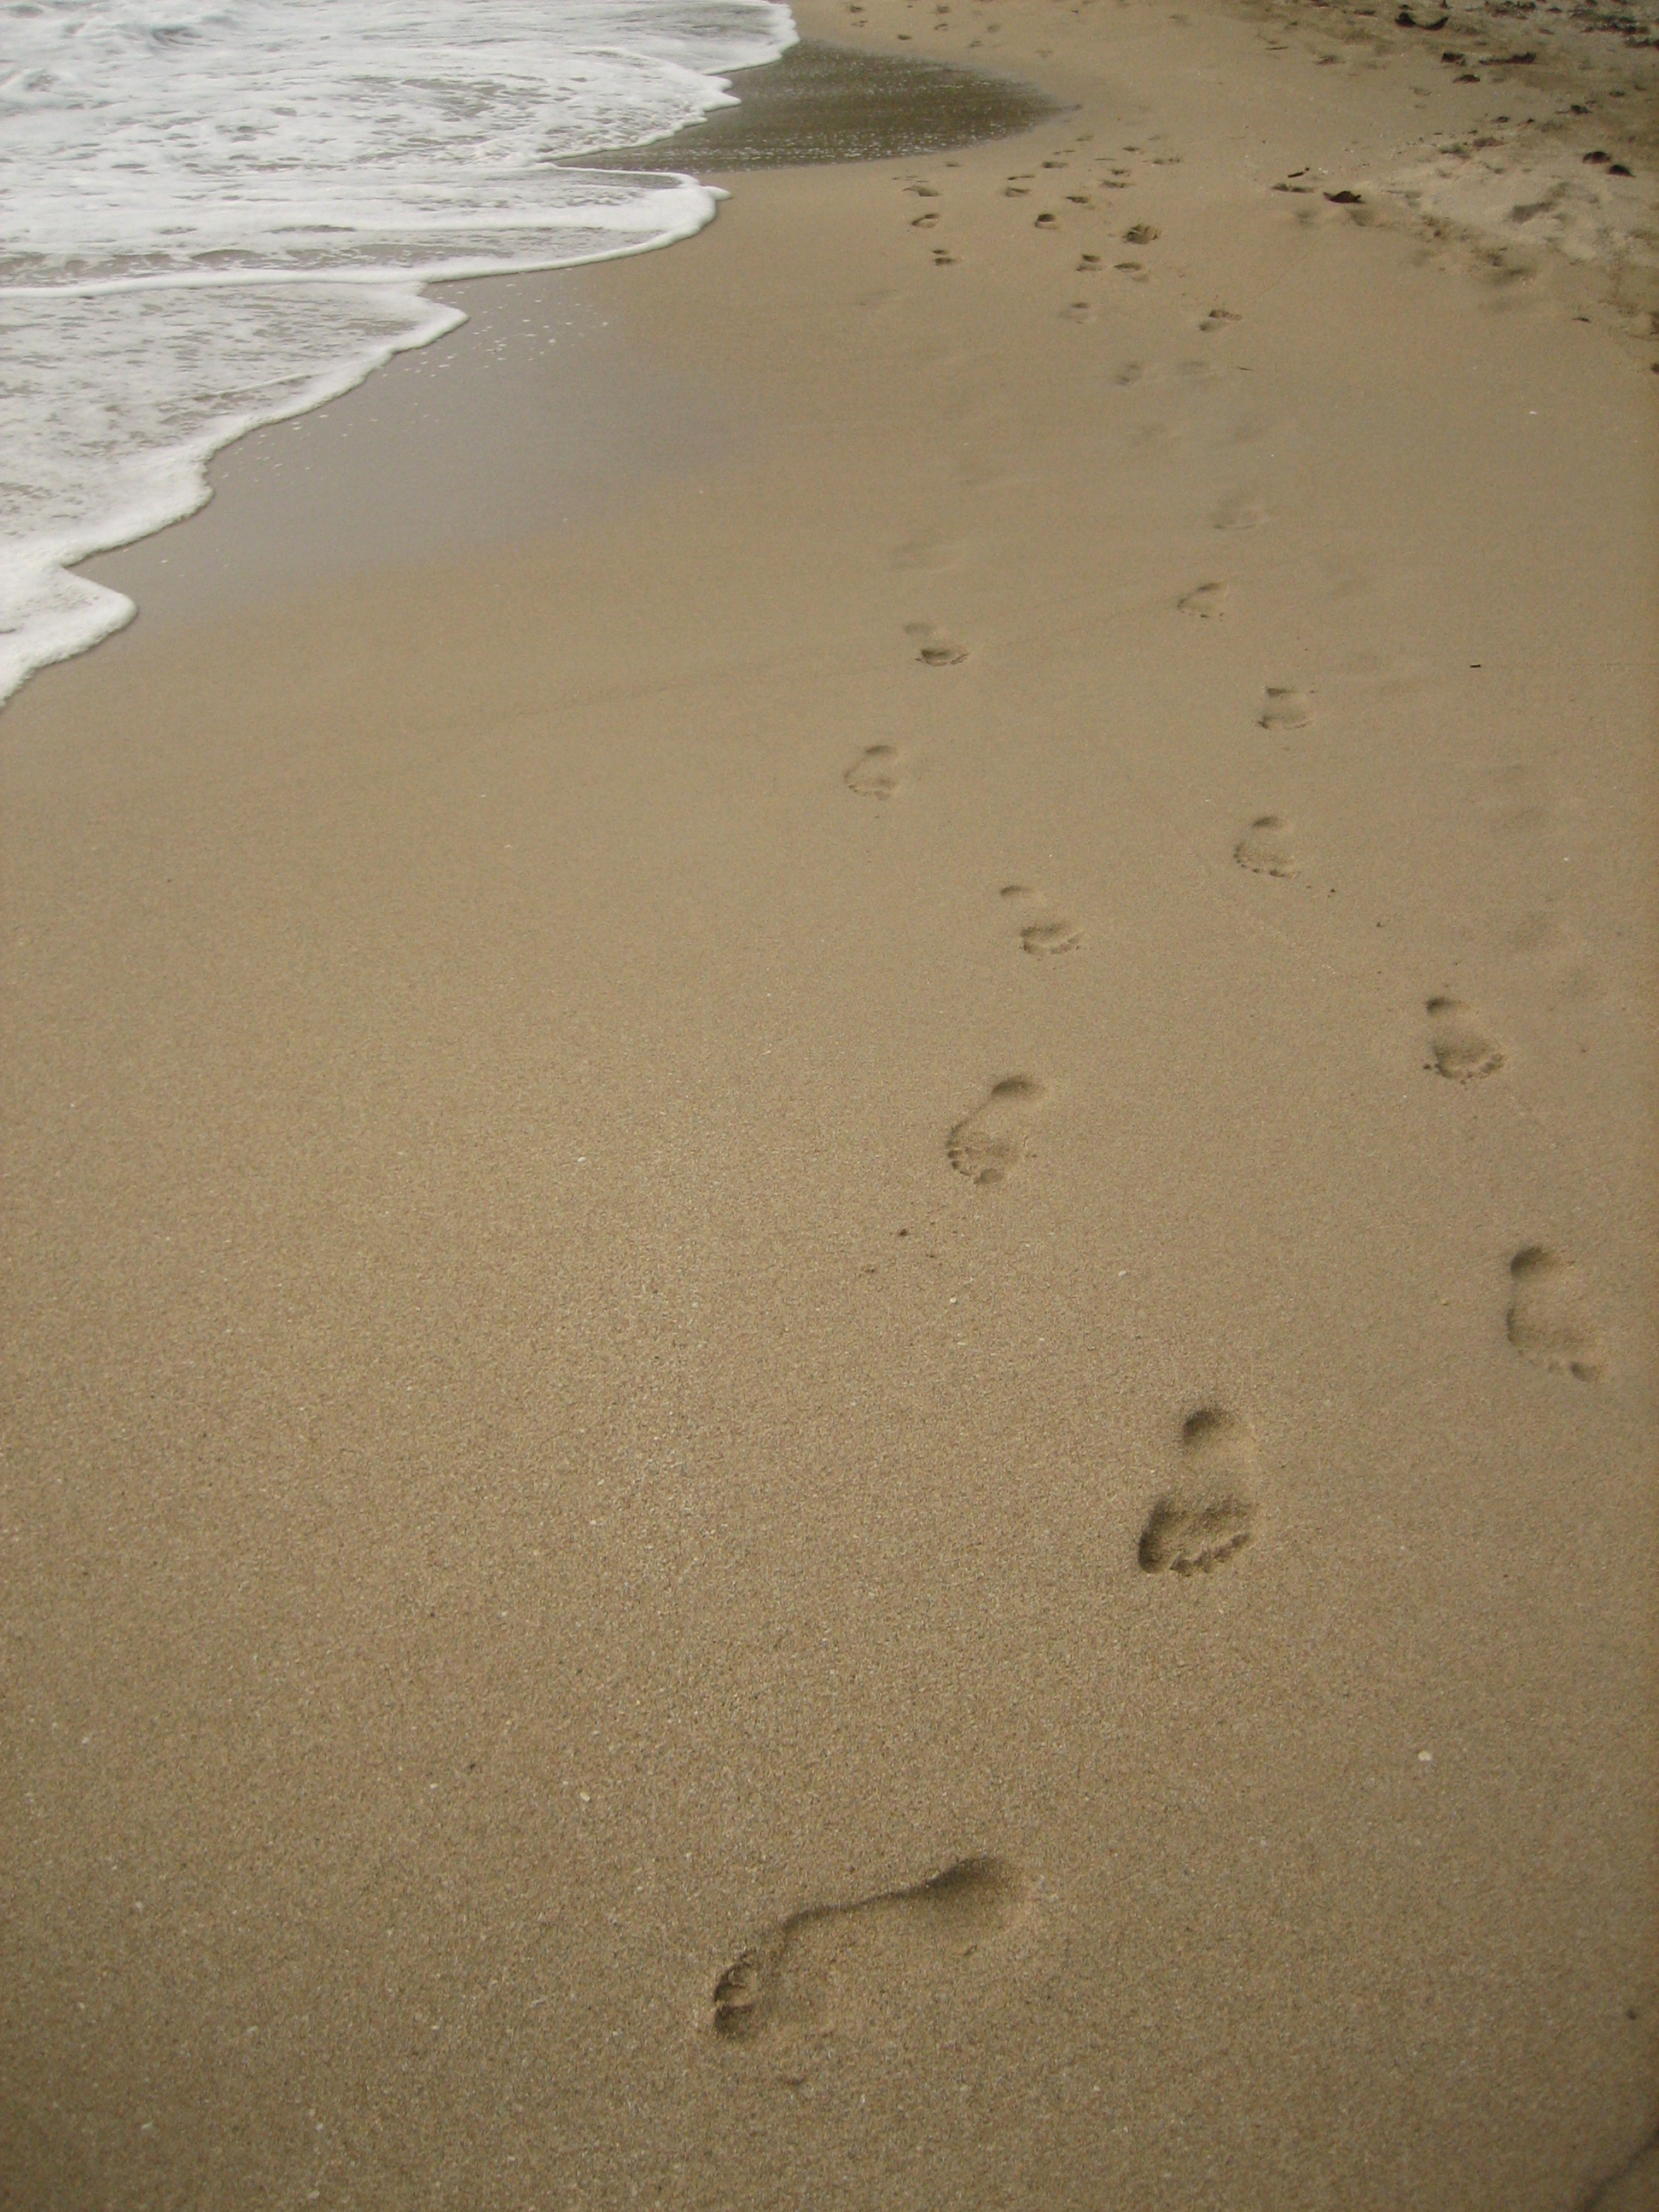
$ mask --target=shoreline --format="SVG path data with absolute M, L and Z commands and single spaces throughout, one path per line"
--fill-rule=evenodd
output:
M 1655 2126 L 1653 714 L 1652 350 L 1565 264 L 1521 276 L 1327 198 L 1415 113 L 1386 69 L 1320 66 L 1233 15 L 1083 17 L 1016 0 L 972 55 L 1070 103 L 1019 139 L 901 161 L 744 173 L 708 232 L 672 252 L 468 289 L 470 324 L 327 409 L 231 448 L 198 517 L 96 565 L 143 610 L 119 638 L 29 681 L 0 718 L 8 826 L 6 1382 L 13 1735 L 0 2160 L 40 2204 L 271 2196 L 391 2206 L 416 2189 L 485 2203 L 1314 2204 L 1559 2209 L 1638 2165 Z M 871 0 L 868 35 L 896 44 L 915 11 Z M 928 40 L 966 61 L 979 16 Z M 1318 194 L 1271 193 L 1305 160 Z

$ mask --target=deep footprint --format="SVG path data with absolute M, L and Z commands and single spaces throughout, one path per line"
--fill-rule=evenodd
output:
M 1012 1864 L 987 1854 L 959 1860 L 925 1881 L 845 1905 L 809 1907 L 787 1917 L 724 1971 L 712 1994 L 712 2025 L 716 2034 L 729 2041 L 750 2043 L 781 2028 L 829 2031 L 842 2013 L 866 2016 L 902 1988 L 967 1955 L 1012 1928 L 1024 1909 L 1028 1886 Z
M 1036 912 L 1044 905 L 1040 892 L 1019 883 L 1002 886 L 1001 897 L 1032 916 L 1020 927 L 1021 950 L 1030 955 L 1042 957 L 1068 952 L 1079 946 L 1082 933 L 1067 918 L 1050 912 Z
M 1285 879 L 1296 874 L 1297 863 L 1291 837 L 1292 825 L 1285 819 L 1272 813 L 1255 817 L 1234 847 L 1234 857 L 1237 864 L 1249 871 Z
M 1425 1008 L 1431 1018 L 1429 1042 L 1432 1066 L 1442 1076 L 1461 1083 L 1480 1079 L 1496 1073 L 1504 1063 L 1504 1052 L 1486 1030 L 1477 1010 L 1451 996 L 1437 996 L 1427 1000 Z
M 1206 581 L 1197 586 L 1176 601 L 1179 611 L 1202 619 L 1212 620 L 1224 618 L 1229 592 L 1227 583 L 1221 581 Z
M 1177 1487 L 1156 1501 L 1140 1537 L 1138 1550 L 1139 1566 L 1146 1572 L 1172 1571 L 1181 1577 L 1208 1572 L 1236 1554 L 1251 1540 L 1255 1517 L 1256 1442 L 1249 1423 L 1223 1408 L 1207 1406 L 1193 1413 L 1183 1424 L 1181 1448 L 1182 1471 Z
M 1264 708 L 1257 720 L 1263 729 L 1299 729 L 1308 726 L 1313 720 L 1313 708 L 1308 695 L 1288 686 L 1267 686 L 1266 693 Z
M 918 621 L 905 624 L 906 634 L 918 642 L 918 659 L 931 668 L 957 665 L 968 658 L 968 648 L 938 630 L 932 623 Z
M 902 781 L 899 768 L 899 749 L 894 744 L 883 743 L 866 746 L 845 773 L 843 780 L 848 788 L 859 795 L 884 799 L 892 798 Z
M 994 1086 L 982 1106 L 952 1128 L 945 1142 L 951 1167 L 981 1187 L 997 1187 L 1024 1162 L 1029 1123 L 1047 1097 L 1045 1087 L 1033 1079 L 1017 1075 L 1004 1079 Z
M 1509 1340 L 1522 1357 L 1550 1370 L 1567 1373 L 1583 1382 L 1599 1381 L 1605 1366 L 1604 1352 L 1578 1267 L 1561 1255 L 1541 1245 L 1530 1245 L 1516 1253 L 1510 1264 L 1513 1293 L 1505 1322 Z

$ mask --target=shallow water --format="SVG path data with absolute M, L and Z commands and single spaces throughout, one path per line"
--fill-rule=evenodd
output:
M 16 0 L 5 10 L 5 76 L 0 81 L 0 178 L 15 243 L 0 255 L 0 699 L 36 667 L 83 649 L 131 618 L 131 601 L 69 572 L 72 562 L 176 520 L 206 499 L 205 461 L 250 427 L 309 408 L 357 382 L 397 349 L 425 343 L 461 319 L 420 289 L 434 278 L 556 266 L 653 248 L 692 234 L 713 216 L 719 196 L 684 175 L 598 173 L 572 163 L 592 149 L 649 143 L 731 99 L 724 73 L 773 59 L 795 36 L 787 9 L 774 0 L 548 0 L 529 9 L 501 0 Z

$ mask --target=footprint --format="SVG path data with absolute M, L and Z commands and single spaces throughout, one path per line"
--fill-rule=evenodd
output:
M 902 781 L 899 769 L 899 748 L 892 744 L 882 743 L 866 746 L 845 773 L 843 780 L 848 788 L 859 795 L 886 799 L 892 798 Z
M 947 1156 L 953 1169 L 975 1183 L 987 1188 L 999 1185 L 1024 1162 L 1028 1124 L 1048 1096 L 1044 1085 L 1030 1078 L 1016 1075 L 1001 1079 L 993 1087 L 982 1106 L 952 1128 L 946 1139 Z
M 1218 530 L 1235 532 L 1262 527 L 1270 517 L 1266 501 L 1255 494 L 1241 491 L 1230 495 L 1217 509 L 1212 517 L 1213 526 Z
M 1296 873 L 1297 865 L 1291 837 L 1292 825 L 1285 819 L 1272 813 L 1255 817 L 1234 847 L 1236 863 L 1249 870 L 1277 878 L 1290 878 Z
M 968 649 L 937 630 L 931 623 L 915 622 L 906 625 L 907 635 L 920 641 L 917 658 L 930 668 L 958 665 L 968 658 Z
M 1065 917 L 1050 912 L 1025 921 L 1020 931 L 1023 951 L 1038 957 L 1067 952 L 1076 948 L 1081 939 L 1081 932 Z M 1042 906 L 1042 895 L 1030 887 L 1015 883 L 1002 887 L 1000 896 L 1023 910 Z
M 1123 243 L 1136 246 L 1144 246 L 1157 240 L 1160 235 L 1159 230 L 1153 225 L 1144 222 L 1133 224 L 1122 234 Z
M 1523 1357 L 1549 1370 L 1569 1373 L 1583 1382 L 1598 1381 L 1606 1364 L 1600 1336 L 1591 1316 L 1581 1273 L 1576 1266 L 1545 1246 L 1529 1245 L 1516 1253 L 1509 1264 L 1513 1289 L 1505 1323 L 1509 1340 Z
M 1313 719 L 1313 707 L 1307 695 L 1292 688 L 1270 686 L 1267 687 L 1265 708 L 1258 718 L 1259 726 L 1265 729 L 1299 729 L 1309 726 Z
M 1239 315 L 1223 307 L 1212 307 L 1198 325 L 1201 332 L 1212 332 L 1238 322 L 1241 319 Z
M 737 1959 L 718 1979 L 712 1996 L 712 2025 L 715 2034 L 730 2042 L 755 2042 L 787 2029 L 821 2034 L 879 2009 L 907 1984 L 925 1979 L 1009 1931 L 1024 1912 L 1029 1886 L 1015 1867 L 998 1856 L 985 1855 L 960 1859 L 927 1881 L 845 1905 L 809 1907 L 791 1915 Z
M 938 573 L 963 567 L 973 551 L 974 541 L 965 537 L 957 537 L 926 529 L 893 549 L 890 559 L 895 570 Z
M 1208 621 L 1224 617 L 1231 587 L 1224 581 L 1209 581 L 1200 584 L 1182 597 L 1176 603 L 1179 611 Z
M 1468 1082 L 1492 1075 L 1504 1065 L 1504 1053 L 1488 1032 L 1475 1009 L 1454 997 L 1442 995 L 1428 999 L 1425 1008 L 1431 1018 L 1429 1043 L 1433 1067 L 1443 1076 L 1458 1082 Z
M 1182 1473 L 1176 1488 L 1157 1501 L 1139 1537 L 1138 1563 L 1147 1572 L 1170 1571 L 1183 1577 L 1197 1572 L 1207 1573 L 1240 1551 L 1252 1538 L 1256 1511 L 1255 1495 L 1258 1455 L 1255 1438 L 1248 1423 L 1221 1407 L 1206 1406 L 1193 1413 L 1183 1424 L 1181 1447 Z
M 937 226 L 942 218 L 937 211 L 930 211 L 913 219 L 910 227 L 925 229 L 929 229 Z

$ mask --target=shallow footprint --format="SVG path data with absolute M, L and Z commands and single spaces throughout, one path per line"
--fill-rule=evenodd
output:
M 1516 1252 L 1510 1264 L 1513 1293 L 1505 1322 L 1509 1340 L 1524 1358 L 1551 1370 L 1565 1372 L 1583 1382 L 1598 1381 L 1606 1364 L 1600 1335 L 1591 1316 L 1581 1273 L 1574 1264 L 1547 1247 L 1531 1244 Z
M 1441 1075 L 1455 1081 L 1467 1082 L 1487 1077 L 1504 1066 L 1504 1052 L 1487 1031 L 1476 1010 L 1454 997 L 1441 995 L 1427 1000 L 1425 1008 L 1431 1018 L 1429 1042 L 1432 1066 Z
M 968 658 L 968 648 L 941 633 L 929 622 L 915 622 L 906 624 L 906 633 L 918 642 L 918 659 L 928 667 L 939 667 L 958 665 Z
M 966 537 L 957 537 L 924 530 L 893 550 L 890 558 L 895 569 L 934 573 L 954 569 L 963 565 L 969 556 L 974 542 Z
M 893 797 L 901 781 L 898 746 L 883 742 L 866 747 L 845 773 L 843 780 L 848 788 L 859 795 L 886 799 Z
M 1205 1406 L 1188 1416 L 1182 1426 L 1181 1449 L 1182 1473 L 1176 1488 L 1157 1501 L 1141 1534 L 1138 1549 L 1139 1565 L 1146 1572 L 1171 1571 L 1182 1577 L 1212 1571 L 1245 1547 L 1254 1532 L 1258 1454 L 1255 1436 L 1248 1423 L 1222 1407 Z
M 1078 947 L 1082 933 L 1066 917 L 1050 912 L 1036 913 L 1044 904 L 1040 893 L 1032 888 L 1018 883 L 1002 886 L 1000 897 L 1014 904 L 1018 910 L 1030 912 L 1032 917 L 1023 923 L 1020 933 L 1022 949 L 1030 955 L 1044 956 L 1067 952 Z
M 1259 726 L 1266 729 L 1298 729 L 1308 726 L 1314 718 L 1312 702 L 1305 693 L 1290 687 L 1267 686 L 1264 708 L 1258 719 Z
M 1230 587 L 1224 581 L 1208 581 L 1198 585 L 1182 597 L 1176 603 L 1179 611 L 1207 620 L 1224 618 Z
M 1292 824 L 1285 818 L 1270 813 L 1255 818 L 1234 847 L 1234 857 L 1237 864 L 1249 871 L 1285 879 L 1296 874 L 1297 864 L 1291 837 Z
M 725 1970 L 713 1992 L 712 2024 L 715 2033 L 730 2041 L 755 2041 L 780 2028 L 829 2031 L 842 2012 L 866 2016 L 896 1990 L 967 1955 L 1012 1928 L 1024 1909 L 1028 1886 L 1015 1867 L 1000 1857 L 985 1854 L 959 1860 L 927 1881 L 842 1905 L 811 1906 L 790 1916 Z
M 1016 1074 L 995 1084 L 981 1107 L 952 1127 L 946 1139 L 947 1156 L 953 1169 L 983 1188 L 998 1186 L 1023 1162 L 1029 1123 L 1047 1097 L 1045 1087 L 1033 1079 Z
M 1255 494 L 1241 491 L 1230 495 L 1214 512 L 1212 521 L 1216 529 L 1229 532 L 1243 532 L 1262 527 L 1269 519 L 1269 511 L 1264 500 Z

